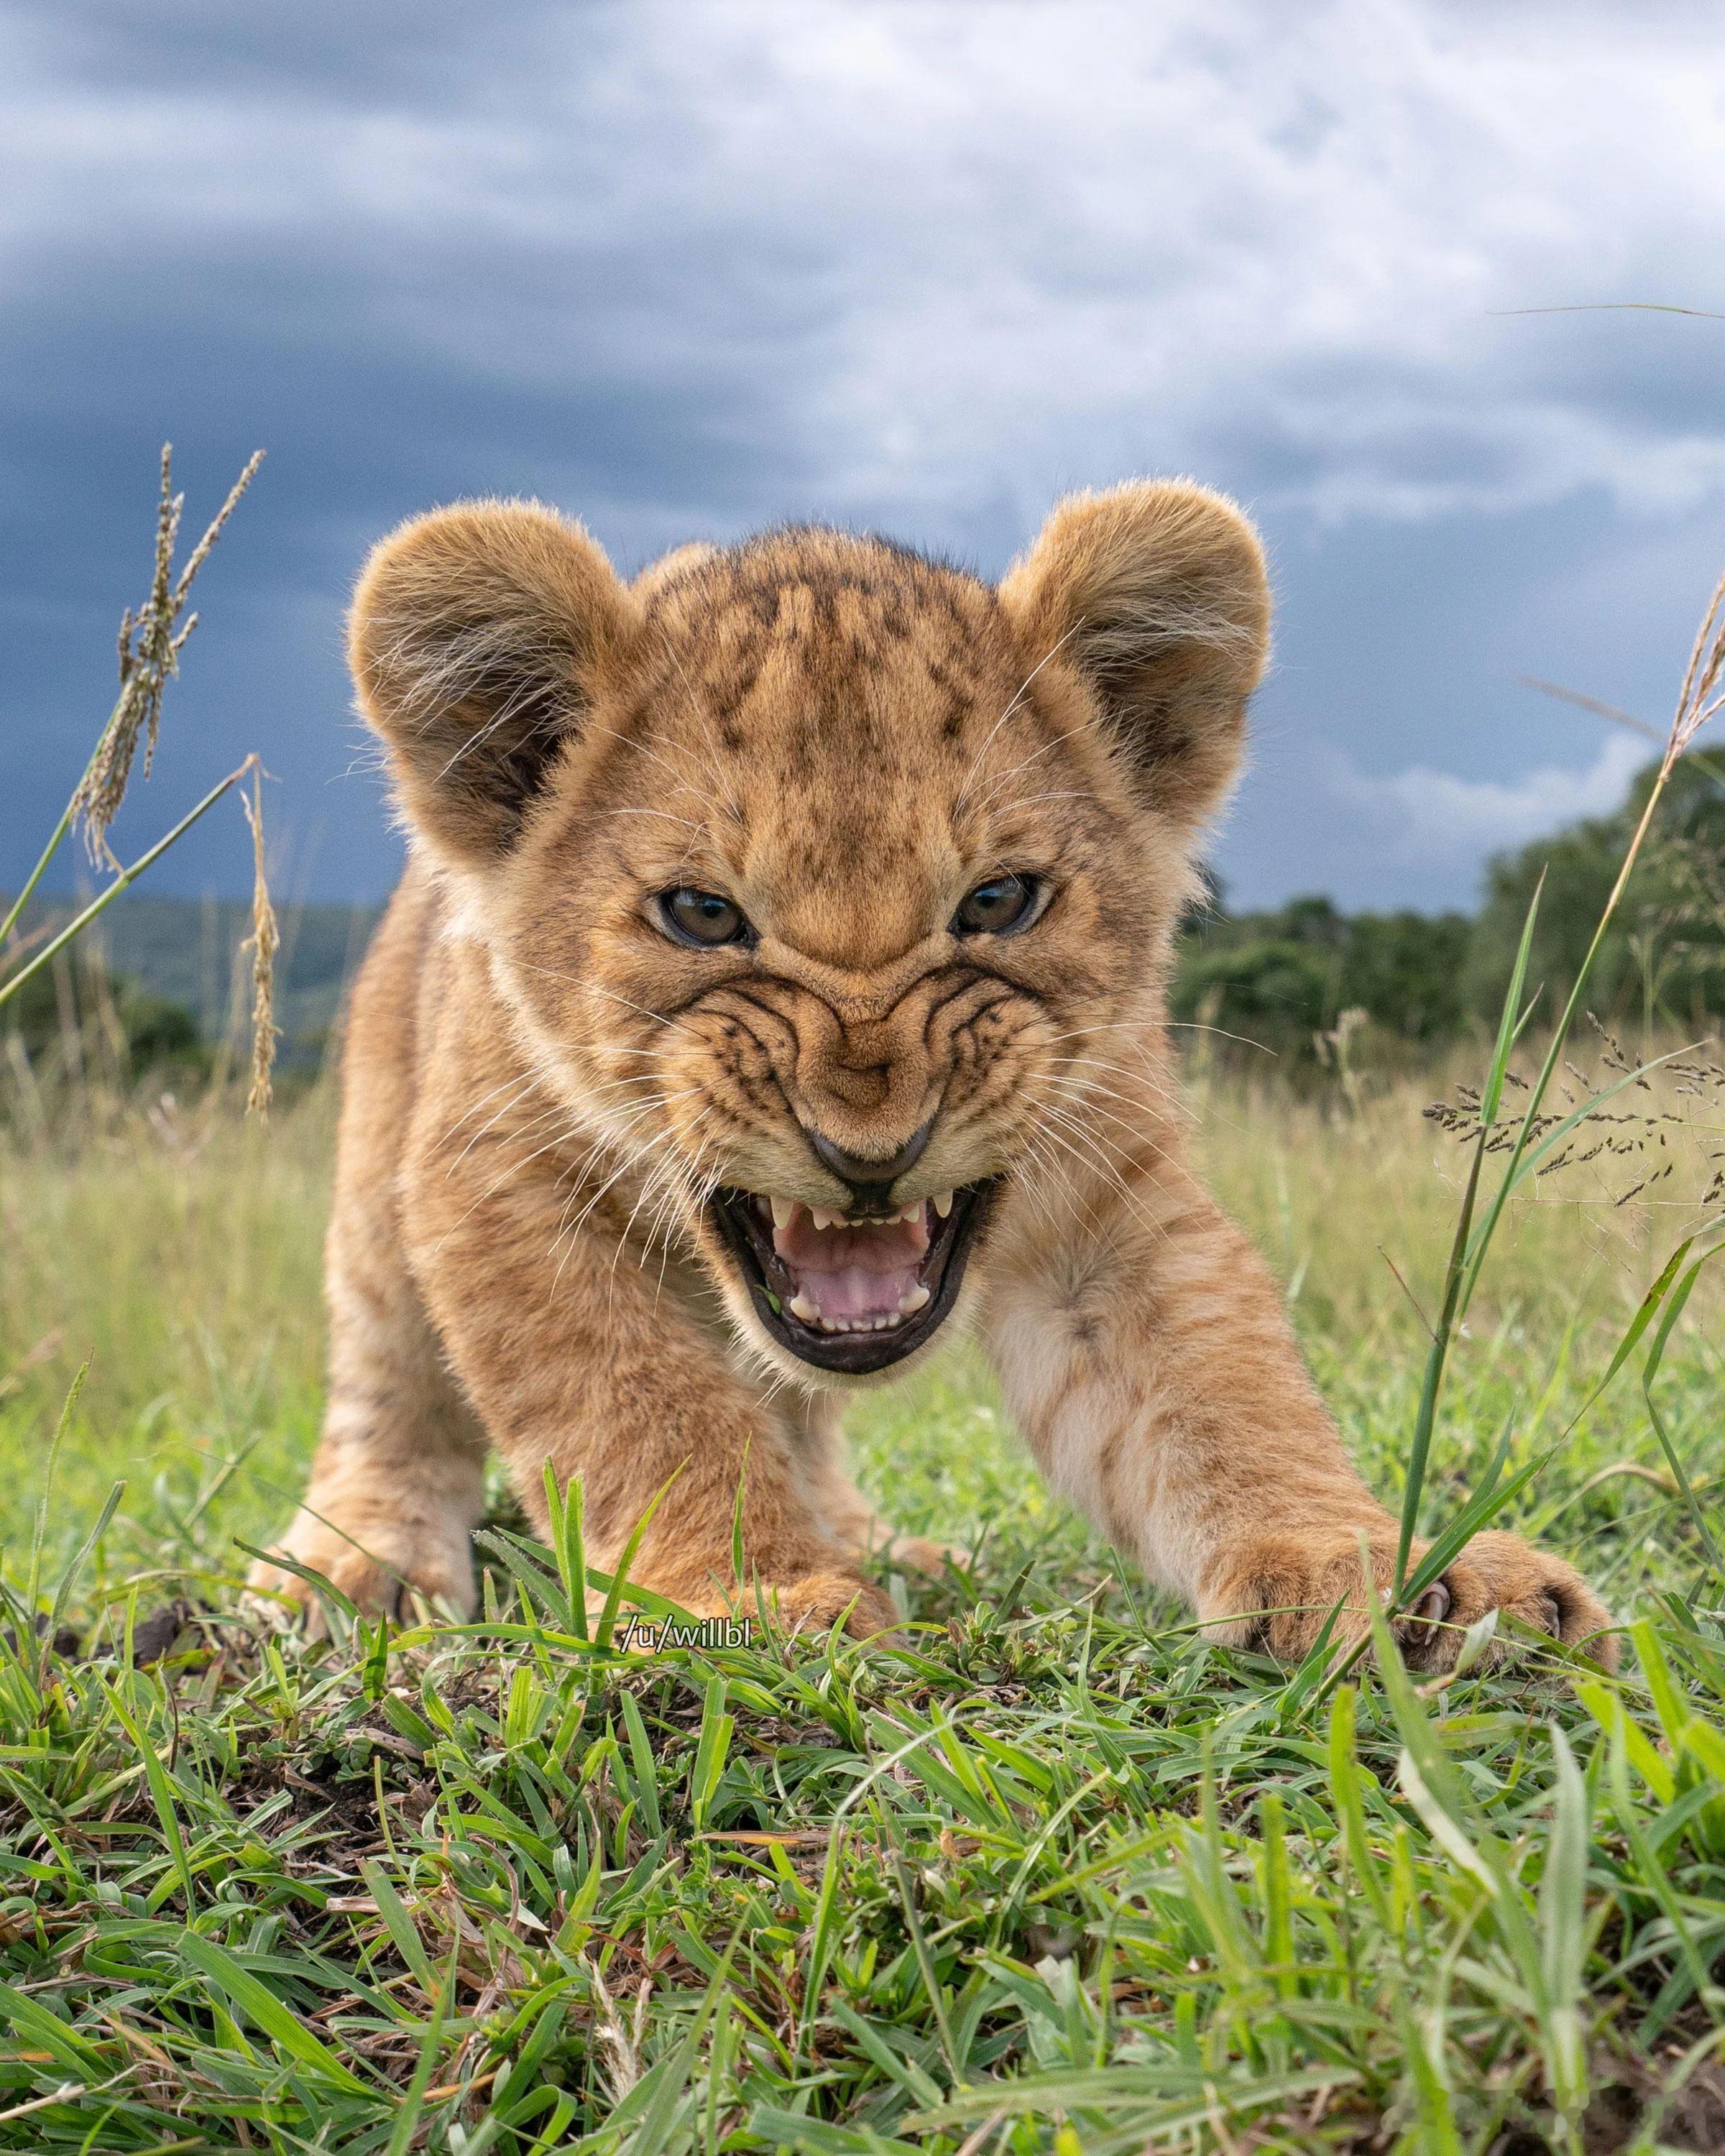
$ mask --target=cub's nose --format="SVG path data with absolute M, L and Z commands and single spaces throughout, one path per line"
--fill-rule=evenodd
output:
M 811 1147 L 821 1163 L 850 1188 L 853 1212 L 890 1212 L 891 1184 L 916 1163 L 927 1147 L 932 1127 L 932 1117 L 891 1154 L 883 1158 L 870 1158 L 852 1152 L 813 1130 L 804 1130 Z

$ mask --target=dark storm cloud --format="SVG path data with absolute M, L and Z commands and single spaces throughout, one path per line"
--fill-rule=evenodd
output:
M 52 59 L 59 79 L 96 89 L 130 92 L 141 82 L 159 81 L 191 90 L 270 100 L 312 90 L 325 104 L 365 110 L 384 95 L 408 98 L 419 106 L 465 104 L 475 69 L 509 79 L 499 59 L 531 44 L 570 10 L 521 1 L 506 11 L 483 13 L 459 0 L 369 0 L 362 8 L 336 0 L 299 0 L 291 11 L 249 9 L 224 0 L 189 0 L 171 9 L 136 5 L 135 0 L 81 0 L 74 9 L 51 0 L 46 4 L 13 5 L 7 12 L 18 34 Z M 597 44 L 608 40 L 621 29 L 614 10 L 588 8 L 582 34 Z
M 1327 884 L 1351 899 L 1465 899 L 1484 852 L 1604 799 L 1621 781 L 1622 747 L 1512 683 L 1535 670 L 1656 711 L 1725 531 L 1718 326 L 1644 315 L 1512 317 L 1500 310 L 1587 296 L 1688 298 L 1717 231 L 1725 141 L 1697 56 L 1725 43 L 1705 10 L 1627 24 L 1610 8 L 1512 7 L 1465 21 L 1414 0 L 1312 9 L 999 3 L 616 5 L 157 7 L 0 8 L 0 273 L 5 279 L 0 527 L 13 717 L 0 737 L 0 884 L 57 810 L 109 698 L 112 621 L 143 578 L 155 449 L 172 434 L 195 520 L 256 443 L 270 460 L 199 592 L 205 618 L 172 696 L 151 824 L 251 745 L 264 751 L 291 873 L 323 895 L 376 894 L 394 861 L 338 665 L 343 593 L 370 539 L 411 510 L 465 492 L 535 492 L 583 516 L 625 565 L 684 537 L 811 514 L 891 529 L 998 571 L 1062 488 L 1147 470 L 1192 470 L 1247 499 L 1271 538 L 1282 600 L 1280 663 L 1261 707 L 1257 774 L 1221 852 L 1242 898 Z M 162 866 L 163 888 L 244 876 L 243 834 L 235 820 Z

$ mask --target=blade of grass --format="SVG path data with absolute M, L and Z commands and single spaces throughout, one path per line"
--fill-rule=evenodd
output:
M 25 1598 L 28 1624 L 35 1625 L 41 1580 L 41 1561 L 54 1476 L 70 1420 L 89 1374 L 90 1364 L 87 1358 L 75 1373 L 59 1414 L 44 1469 L 43 1490 L 35 1520 Z
M 601 1648 L 608 1646 L 632 1565 L 655 1513 L 683 1471 L 680 1466 L 652 1497 L 633 1530 L 609 1580 L 603 1608 L 593 1633 L 595 1644 Z
M 400 2101 L 400 2107 L 384 2156 L 408 2156 L 417 2137 L 426 2093 L 436 2067 L 449 2007 L 454 1995 L 457 1953 L 452 1953 L 449 1967 L 443 1981 L 434 1987 L 426 2031 L 412 2078 Z
M 1670 1336 L 1690 1297 L 1702 1268 L 1725 1247 L 1722 1242 L 1705 1252 L 1690 1265 L 1671 1292 L 1642 1371 L 1641 1389 L 1649 1418 L 1716 1576 L 1725 1577 L 1725 1563 L 1697 1497 L 1653 1398 L 1652 1387 L 1662 1362 Z
M 178 1953 L 244 2011 L 257 2029 L 282 2051 L 349 2094 L 365 2095 L 373 2093 L 310 2028 L 266 1984 L 221 1945 L 188 1929 L 180 1937 Z
M 1396 1593 L 1401 1592 L 1417 1527 L 1443 1379 L 1463 1300 L 1466 1257 L 1488 1135 L 1500 1105 L 1509 1058 L 1518 1029 L 1522 995 L 1543 887 L 1543 874 L 1529 903 L 1511 975 L 1500 1011 L 1498 1028 L 1481 1102 L 1480 1127 L 1447 1262 L 1440 1314 L 1427 1353 L 1410 1449 L 1399 1527 L 1394 1578 Z
M 127 867 L 122 868 L 107 886 L 30 960 L 0 983 L 0 1007 L 3 1007 L 29 980 L 87 928 L 118 897 L 222 798 L 259 765 L 257 757 L 249 755 L 242 764 L 216 784 L 177 824 Z
M 195 1912 L 196 1904 L 193 1875 L 178 1818 L 172 1784 L 156 1747 L 131 1714 L 121 1696 L 119 1681 L 110 1681 L 105 1688 L 115 1712 L 140 1756 L 155 1810 L 183 1894 L 188 1922 Z

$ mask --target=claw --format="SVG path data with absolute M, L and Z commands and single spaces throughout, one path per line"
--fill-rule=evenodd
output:
M 1416 1620 L 1427 1625 L 1440 1624 L 1448 1615 L 1452 1602 L 1450 1590 L 1441 1578 L 1428 1589 L 1412 1614 Z

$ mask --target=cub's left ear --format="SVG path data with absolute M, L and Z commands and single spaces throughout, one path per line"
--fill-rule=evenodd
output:
M 1081 675 L 1148 800 L 1181 825 L 1194 826 L 1218 806 L 1239 767 L 1247 700 L 1261 677 L 1267 658 L 1270 601 L 1263 552 L 1250 524 L 1226 499 L 1188 481 L 1132 482 L 1105 492 L 1075 495 L 1062 501 L 1001 585 L 999 596 L 1039 661 L 1057 654 Z
M 406 523 L 377 545 L 362 572 L 350 614 L 348 652 L 363 714 L 386 745 L 399 801 L 411 825 L 444 856 L 477 867 L 498 862 L 510 851 L 566 747 L 585 725 L 598 685 L 628 644 L 639 609 L 584 530 L 533 502 L 477 501 L 448 506 Z

